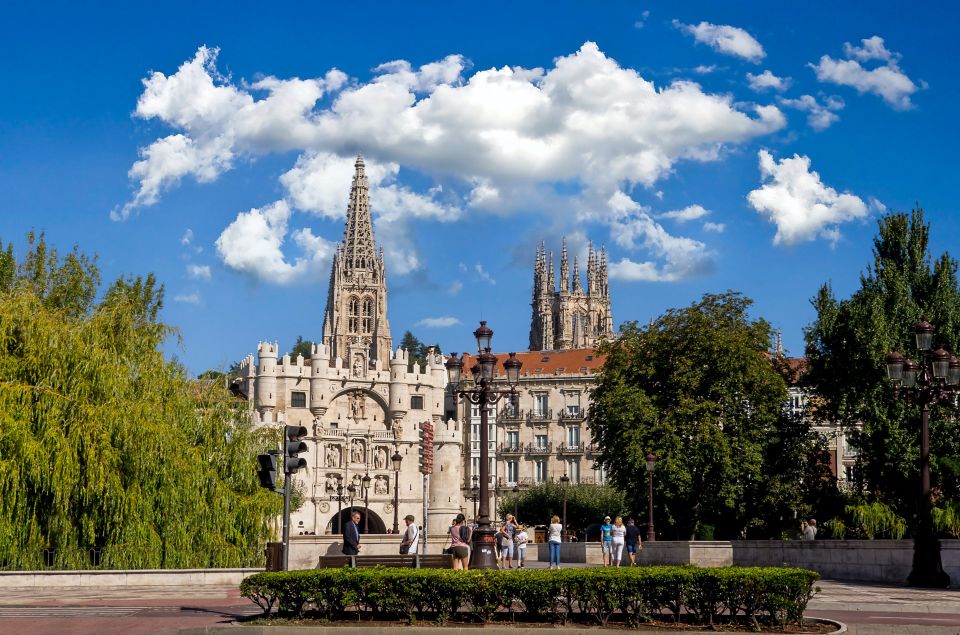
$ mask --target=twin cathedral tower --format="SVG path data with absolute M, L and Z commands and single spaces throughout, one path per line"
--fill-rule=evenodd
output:
M 280 356 L 277 342 L 261 342 L 256 353 L 242 362 L 242 378 L 255 423 L 262 425 L 302 425 L 308 428 L 308 468 L 294 475 L 304 493 L 304 504 L 290 516 L 292 535 L 337 533 L 351 506 L 360 510 L 369 533 L 384 533 L 399 518 L 412 513 L 421 523 L 425 512 L 429 512 L 428 535 L 443 534 L 454 515 L 467 508 L 464 497 L 469 487 L 468 453 L 463 452 L 471 430 L 448 391 L 443 355 L 430 352 L 424 364 L 412 363 L 406 350 L 393 350 L 387 311 L 386 273 L 382 249 L 377 249 L 372 226 L 368 183 L 363 158 L 357 157 L 349 201 L 344 236 L 333 257 L 321 341 L 313 346 L 309 358 Z M 586 290 L 581 283 L 578 257 L 574 257 L 571 278 L 565 240 L 560 261 L 559 290 L 554 276 L 553 255 L 540 246 L 535 260 L 530 351 L 555 351 L 590 348 L 613 333 L 605 249 L 588 251 Z M 420 430 L 425 421 L 434 425 L 434 471 L 426 489 L 419 473 Z M 398 453 L 403 457 L 399 471 L 388 458 Z

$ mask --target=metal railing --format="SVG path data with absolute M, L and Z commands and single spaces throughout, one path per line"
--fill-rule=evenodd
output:
M 518 443 L 516 444 L 500 444 L 499 449 L 500 454 L 521 454 L 523 451 L 523 446 Z
M 531 443 L 527 444 L 527 453 L 533 455 L 548 455 L 552 453 L 553 449 L 553 445 L 550 441 L 545 444 Z
M 582 454 L 584 451 L 584 443 L 573 444 L 569 444 L 563 443 L 559 448 L 559 454 Z

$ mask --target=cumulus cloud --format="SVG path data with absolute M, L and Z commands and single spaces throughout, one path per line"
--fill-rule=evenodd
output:
M 319 270 L 326 264 L 334 249 L 334 244 L 314 235 L 308 228 L 293 232 L 293 241 L 303 253 L 292 262 L 288 261 L 282 249 L 291 213 L 289 205 L 282 200 L 261 208 L 255 208 L 240 214 L 221 234 L 215 243 L 218 252 L 225 265 L 269 283 L 285 284 L 293 282 L 310 272 Z
M 755 210 L 777 226 L 773 243 L 787 245 L 822 237 L 833 242 L 840 238 L 839 223 L 864 218 L 868 212 L 867 205 L 858 197 L 849 193 L 840 193 L 823 183 L 818 173 L 810 170 L 811 162 L 809 157 L 797 155 L 777 161 L 764 149 L 758 154 L 762 185 L 748 194 L 748 202 Z
M 670 282 L 705 274 L 713 269 L 713 255 L 703 242 L 685 237 L 672 235 L 654 220 L 649 209 L 639 204 L 620 190 L 609 199 L 608 206 L 615 217 L 611 225 L 611 239 L 619 246 L 630 251 L 641 248 L 654 257 L 663 260 L 662 265 L 652 260 L 638 262 L 626 257 L 610 264 L 610 278 L 628 281 L 661 281 Z
M 191 278 L 209 281 L 212 278 L 210 266 L 190 264 L 187 267 L 187 275 Z
M 852 87 L 860 94 L 871 93 L 879 96 L 893 108 L 899 110 L 904 110 L 914 107 L 910 96 L 917 91 L 918 87 L 899 67 L 900 54 L 886 49 L 883 38 L 877 36 L 861 40 L 863 46 L 857 47 L 848 43 L 844 43 L 844 53 L 847 59 L 835 59 L 827 55 L 822 56 L 817 64 L 808 64 L 814 70 L 819 81 Z M 879 61 L 884 63 L 869 69 L 864 67 L 861 62 Z
M 723 233 L 725 230 L 725 224 L 719 223 L 714 223 L 708 221 L 703 224 L 704 231 L 719 233 Z
M 675 220 L 680 223 L 684 223 L 688 221 L 699 219 L 710 214 L 710 212 L 698 204 L 694 204 L 679 210 L 667 211 L 658 215 L 662 218 L 667 218 Z
M 831 96 L 824 99 L 823 103 L 818 102 L 816 98 L 810 95 L 803 95 L 796 99 L 787 99 L 781 98 L 779 101 L 782 106 L 808 112 L 807 122 L 816 131 L 824 130 L 837 121 L 840 117 L 834 112 L 845 107 L 843 100 Z
M 192 243 L 194 235 L 192 229 L 188 228 L 185 232 L 181 239 L 181 245 L 188 246 Z
M 680 161 L 715 161 L 725 146 L 739 144 L 784 128 L 787 119 L 776 105 L 739 105 L 730 95 L 705 92 L 697 83 L 680 80 L 660 86 L 605 55 L 595 43 L 587 42 L 575 53 L 555 58 L 552 68 L 501 67 L 472 71 L 468 62 L 456 54 L 416 68 L 400 59 L 379 65 L 369 81 L 354 80 L 334 68 L 316 79 L 265 77 L 251 83 L 225 78 L 216 69 L 217 49 L 202 47 L 173 73 L 152 72 L 146 79 L 134 116 L 166 124 L 172 131 L 140 150 L 140 157 L 129 170 L 135 193 L 112 214 L 118 221 L 158 201 L 164 192 L 188 178 L 207 183 L 244 161 L 271 153 L 295 151 L 300 156 L 282 178 L 283 202 L 242 213 L 218 239 L 218 252 L 228 266 L 266 280 L 286 282 L 296 278 L 313 263 L 314 252 L 289 260 L 280 246 L 292 236 L 294 244 L 315 245 L 312 235 L 288 236 L 291 212 L 304 212 L 326 219 L 342 219 L 346 207 L 354 155 L 361 149 L 367 157 L 376 230 L 394 274 L 421 268 L 411 222 L 458 220 L 466 209 L 500 213 L 558 213 L 576 216 L 580 209 L 605 202 L 613 193 L 636 186 L 651 187 Z M 416 173 L 450 187 L 419 192 L 401 182 L 401 170 Z M 743 50 L 744 38 L 717 26 L 713 43 L 724 51 Z M 235 246 L 247 242 L 259 258 L 245 257 Z
M 765 52 L 761 44 L 746 31 L 740 28 L 728 25 L 716 25 L 703 21 L 696 25 L 689 25 L 673 19 L 673 25 L 682 31 L 693 36 L 698 43 L 706 44 L 718 52 L 728 55 L 735 56 L 756 63 L 765 57 Z
M 448 316 L 442 317 L 430 317 L 422 319 L 416 323 L 416 326 L 421 326 L 429 328 L 446 328 L 462 324 L 460 320 L 454 317 Z
M 747 73 L 746 75 L 750 89 L 760 92 L 770 89 L 780 92 L 785 90 L 791 85 L 792 81 L 789 77 L 784 78 L 777 76 L 768 70 L 764 70 L 762 73 L 758 74 Z

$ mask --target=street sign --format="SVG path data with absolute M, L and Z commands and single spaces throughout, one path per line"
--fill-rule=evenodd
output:
M 433 470 L 434 450 L 433 444 L 434 436 L 434 430 L 433 425 L 430 421 L 422 423 L 421 429 L 421 472 L 424 474 L 431 474 Z

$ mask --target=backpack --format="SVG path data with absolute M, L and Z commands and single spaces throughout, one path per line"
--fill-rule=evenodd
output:
M 465 542 L 469 542 L 471 531 L 469 527 L 464 523 L 460 528 L 460 535 L 461 539 Z

